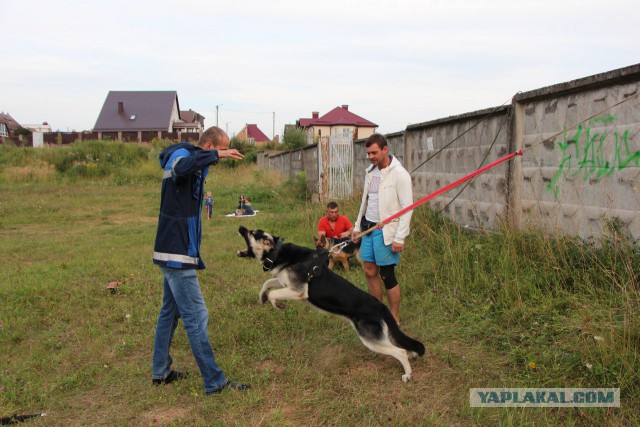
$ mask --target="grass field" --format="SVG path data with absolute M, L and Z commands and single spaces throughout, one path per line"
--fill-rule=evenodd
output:
M 218 362 L 231 379 L 249 382 L 254 387 L 249 392 L 206 396 L 182 326 L 178 328 L 172 348 L 175 367 L 191 374 L 187 380 L 154 388 L 150 375 L 154 329 L 162 292 L 160 271 L 151 262 L 159 203 L 160 175 L 154 168 L 154 152 L 134 154 L 141 160 L 109 169 L 98 157 L 70 163 L 64 173 L 51 158 L 66 158 L 59 153 L 39 155 L 6 149 L 0 157 L 0 416 L 45 412 L 47 417 L 29 422 L 33 425 L 586 425 L 632 425 L 640 423 L 640 253 L 617 235 L 614 220 L 610 237 L 600 249 L 567 239 L 550 240 L 538 234 L 503 230 L 498 234 L 468 234 L 422 207 L 415 211 L 410 237 L 398 273 L 403 293 L 401 309 L 402 330 L 426 343 L 427 355 L 413 364 L 413 382 L 401 382 L 402 369 L 397 360 L 372 353 L 361 345 L 348 323 L 299 303 L 290 303 L 282 311 L 258 304 L 258 290 L 267 277 L 256 261 L 238 258 L 234 252 L 244 246 L 236 227 L 263 228 L 294 243 L 311 246 L 317 220 L 323 213 L 323 206 L 305 201 L 300 183 L 259 171 L 253 166 L 215 167 L 206 188 L 215 194 L 214 218 L 204 223 L 203 256 L 208 267 L 199 277 L 210 315 L 209 332 Z M 622 408 L 517 408 L 483 409 L 469 407 L 469 387 L 620 387 Z M 240 192 L 250 196 L 260 215 L 250 218 L 224 218 L 224 214 L 233 210 Z M 359 287 L 367 289 L 361 269 L 355 260 L 351 272 L 338 271 Z M 341 211 L 353 219 L 359 207 L 355 199 L 341 202 Z M 104 288 L 114 279 L 123 282 L 115 294 Z

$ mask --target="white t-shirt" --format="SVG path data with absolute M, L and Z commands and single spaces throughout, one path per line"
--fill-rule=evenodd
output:
M 368 196 L 367 207 L 365 214 L 367 220 L 378 224 L 381 220 L 379 210 L 379 189 L 381 174 L 381 170 L 377 167 L 371 172 L 371 180 L 368 192 Z

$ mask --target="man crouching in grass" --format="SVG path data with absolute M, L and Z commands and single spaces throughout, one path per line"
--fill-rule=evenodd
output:
M 186 377 L 187 373 L 171 369 L 172 359 L 169 352 L 173 334 L 181 316 L 193 354 L 199 367 L 207 394 L 219 393 L 225 389 L 247 390 L 249 385 L 229 381 L 217 364 L 208 336 L 208 311 L 202 295 L 196 271 L 205 267 L 200 255 L 200 246 L 202 234 L 202 218 L 201 213 L 204 196 L 204 183 L 211 165 L 215 165 L 220 158 L 242 159 L 243 155 L 235 149 L 228 149 L 230 141 L 225 132 L 217 127 L 211 127 L 203 133 L 197 146 L 184 142 L 167 147 L 160 155 L 160 164 L 164 171 L 162 186 L 160 211 L 153 260 L 163 272 L 163 300 L 156 327 L 153 356 L 152 381 L 155 385 L 167 384 Z

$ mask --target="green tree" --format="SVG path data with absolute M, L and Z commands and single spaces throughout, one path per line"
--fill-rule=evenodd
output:
M 227 166 L 234 167 L 241 163 L 256 163 L 257 159 L 257 147 L 243 140 L 236 136 L 231 138 L 229 147 L 234 148 L 244 154 L 244 159 L 238 162 L 234 161 L 228 161 L 222 163 Z
M 307 145 L 307 136 L 306 131 L 300 128 L 294 128 L 296 129 L 291 129 L 284 133 L 283 140 L 283 149 L 288 150 L 296 149 L 303 147 Z
M 27 136 L 32 134 L 32 132 L 30 129 L 24 128 L 20 126 L 14 131 L 14 135 L 23 135 Z

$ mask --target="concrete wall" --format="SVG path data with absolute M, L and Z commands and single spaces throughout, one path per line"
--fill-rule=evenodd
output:
M 495 230 L 505 221 L 520 229 L 531 228 L 555 234 L 566 234 L 588 240 L 596 240 L 610 233 L 612 223 L 635 243 L 640 241 L 640 63 L 632 66 L 516 95 L 511 104 L 412 125 L 401 131 L 387 135 L 390 152 L 398 158 L 412 175 L 415 200 L 432 193 L 494 161 L 522 149 L 524 156 L 514 158 L 431 200 L 429 206 L 463 226 Z M 365 139 L 354 141 L 354 191 L 362 191 L 364 171 L 370 164 L 366 157 Z M 286 165 L 271 167 L 288 174 Z M 317 180 L 310 183 L 310 188 L 317 189 Z M 317 160 L 313 172 L 317 178 Z
M 514 222 L 520 227 L 529 227 L 577 236 L 586 239 L 596 239 L 610 231 L 608 224 L 615 217 L 624 232 L 636 242 L 640 237 L 640 99 L 638 95 L 640 84 L 640 65 L 517 95 L 514 100 L 516 119 L 521 125 L 514 134 L 513 143 L 526 150 L 521 162 L 521 173 L 514 174 L 514 180 L 519 180 L 521 188 L 514 198 Z M 551 137 L 550 141 L 539 143 Z
M 503 157 L 507 154 L 509 127 L 509 106 L 489 109 L 467 114 L 409 126 L 405 132 L 405 148 L 409 154 L 408 161 L 403 163 L 412 176 L 415 200 L 424 197 Z M 496 228 L 506 211 L 507 197 L 507 168 L 505 164 L 492 169 L 430 201 L 431 208 L 447 216 L 462 225 L 477 228 Z
M 259 153 L 257 160 L 258 166 L 263 169 L 279 171 L 288 177 L 293 177 L 302 172 L 306 172 L 306 179 L 308 188 L 318 191 L 319 185 L 319 179 L 317 151 L 317 144 L 312 144 L 302 148 L 285 152 Z

